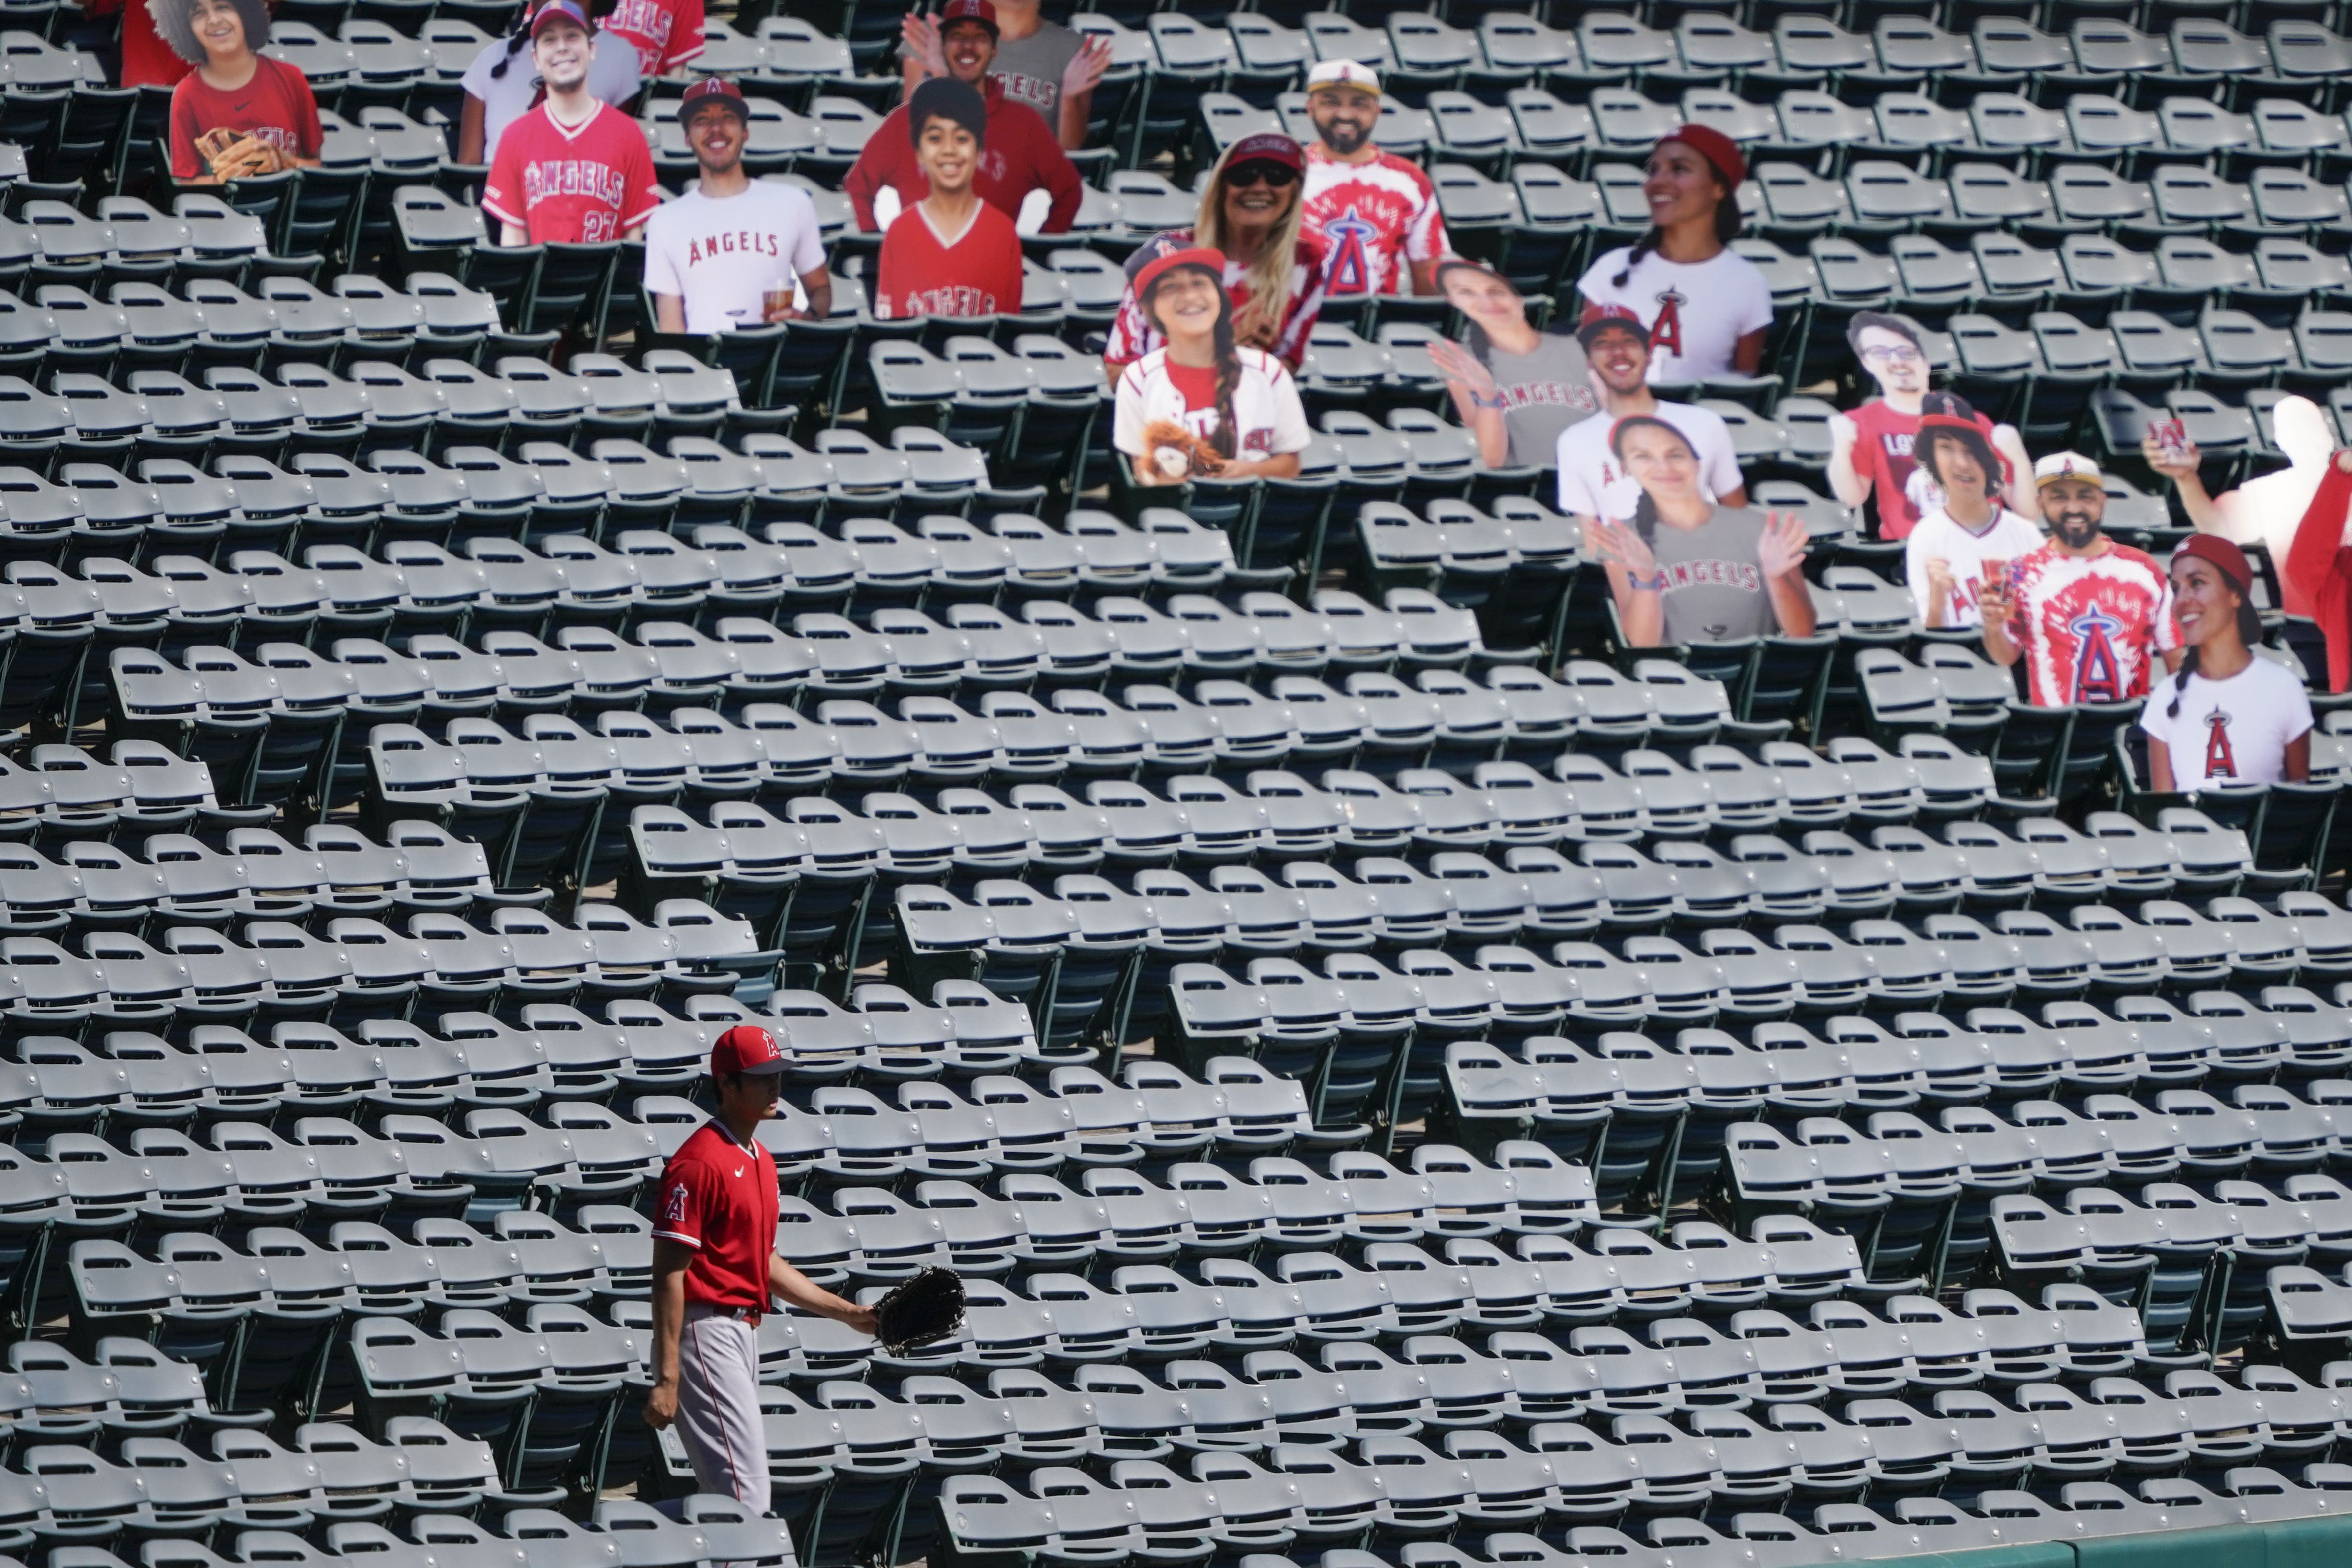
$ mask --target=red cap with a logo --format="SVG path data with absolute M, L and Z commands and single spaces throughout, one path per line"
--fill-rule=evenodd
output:
M 722 78 L 711 77 L 692 83 L 686 89 L 677 110 L 677 119 L 682 123 L 688 121 L 699 107 L 714 102 L 730 110 L 740 120 L 748 121 L 748 111 L 743 92 L 733 82 Z
M 716 1079 L 740 1073 L 782 1073 L 785 1068 L 784 1057 L 774 1037 L 766 1029 L 753 1025 L 738 1025 L 724 1031 L 713 1046 L 710 1062 L 711 1075 Z
M 939 26 L 942 31 L 955 22 L 965 20 L 976 21 L 986 26 L 992 36 L 1002 36 L 994 5 L 988 0 L 950 0 L 940 16 Z
M 1580 342 L 1589 346 L 1593 336 L 1601 329 L 1614 325 L 1625 326 L 1646 340 L 1649 330 L 1637 312 L 1630 307 L 1616 303 L 1593 303 L 1588 305 L 1580 317 L 1575 334 Z

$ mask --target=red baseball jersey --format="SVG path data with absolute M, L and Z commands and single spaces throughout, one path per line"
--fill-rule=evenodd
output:
M 1013 220 L 985 200 L 977 203 L 972 219 L 954 240 L 944 243 L 921 203 L 910 205 L 893 221 L 879 253 L 873 295 L 873 312 L 877 318 L 961 317 L 1018 313 L 1022 308 L 1024 276 L 1023 251 Z
M 644 132 L 635 121 L 600 101 L 585 121 L 568 128 L 556 121 L 545 102 L 514 121 L 501 135 L 482 199 L 482 209 L 495 219 L 522 226 L 531 243 L 595 243 L 613 240 L 647 219 L 659 205 L 653 162 Z
M 2016 561 L 2011 567 L 2011 636 L 2024 654 L 2032 704 L 2047 708 L 2082 702 L 2118 702 L 2148 693 L 2158 657 L 2182 645 L 2164 569 L 2141 550 L 2111 542 L 2108 550 L 2094 557 L 2068 557 L 2047 544 Z
M 1385 152 L 1360 164 L 1339 161 L 1318 142 L 1307 149 L 1303 198 L 1303 226 L 1320 239 L 1326 251 L 1325 289 L 1329 297 L 1367 294 L 1394 295 L 1410 291 L 1410 263 L 1432 261 L 1447 252 L 1448 243 L 1433 184 L 1418 164 Z
M 1874 485 L 1880 538 L 1890 541 L 1904 539 L 1917 526 L 1924 513 L 1919 498 L 1912 493 L 1917 467 L 1912 451 L 1922 416 L 1899 412 L 1875 397 L 1850 413 L 1858 431 L 1853 458 L 1856 471 Z M 1992 421 L 1979 413 L 1974 421 L 1990 444 L 1995 428 Z M 1940 504 L 1940 491 L 1927 479 L 1931 504 Z M 2003 484 L 2011 478 L 2003 458 Z
M 173 89 L 169 113 L 169 141 L 173 174 L 180 179 L 193 179 L 206 172 L 205 161 L 195 146 L 199 138 L 215 128 L 251 134 L 292 157 L 317 158 L 322 149 L 323 131 L 315 97 L 302 70 L 285 61 L 265 56 L 257 58 L 256 74 L 241 88 L 229 92 L 212 87 L 195 71 L 180 78 Z
M 629 41 L 638 52 L 641 75 L 650 80 L 700 55 L 706 47 L 706 22 L 704 0 L 618 0 L 613 11 L 601 22 L 602 28 Z
M 774 1249 L 779 1207 L 778 1175 L 771 1154 L 756 1142 L 740 1145 L 719 1121 L 711 1121 L 695 1131 L 669 1160 L 663 1173 L 655 1235 L 696 1249 L 685 1276 L 686 1302 L 765 1311 L 771 1309 L 769 1259 Z

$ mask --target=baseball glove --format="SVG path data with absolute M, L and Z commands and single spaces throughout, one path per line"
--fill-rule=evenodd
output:
M 214 177 L 225 181 L 275 173 L 287 166 L 280 150 L 249 133 L 241 133 L 222 126 L 204 132 L 195 142 L 196 149 L 205 159 Z
M 948 1269 L 933 1267 L 891 1289 L 876 1305 L 877 1338 L 883 1354 L 895 1355 L 954 1333 L 964 1321 L 965 1292 L 960 1278 Z
M 1181 425 L 1169 420 L 1153 420 L 1147 425 L 1142 434 L 1143 447 L 1161 473 L 1171 479 L 1181 479 L 1193 476 L 1213 477 L 1220 472 L 1225 460 L 1215 448 Z

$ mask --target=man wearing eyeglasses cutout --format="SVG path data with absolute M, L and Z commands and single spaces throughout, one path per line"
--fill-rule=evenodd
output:
M 1902 541 L 1944 500 L 1931 475 L 1918 467 L 1912 455 L 1928 391 L 1930 369 L 1916 324 L 1901 316 L 1868 310 L 1859 312 L 1848 322 L 1847 338 L 1863 367 L 1876 383 L 1881 395 L 1832 419 L 1832 447 L 1827 473 L 1834 495 L 1846 506 L 1860 506 L 1866 497 L 1875 494 L 1879 538 Z M 1972 416 L 2003 463 L 2005 498 L 2011 510 L 2032 515 L 2032 462 L 2014 426 L 1998 425 L 1980 414 Z

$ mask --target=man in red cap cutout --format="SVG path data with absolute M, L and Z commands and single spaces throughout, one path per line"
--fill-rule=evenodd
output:
M 1051 198 L 1042 232 L 1066 233 L 1076 216 L 1082 195 L 1082 180 L 1038 110 L 1008 97 L 1002 83 L 989 75 L 996 52 L 999 26 L 992 0 L 950 0 L 942 13 L 938 34 L 947 70 L 945 79 L 972 87 L 982 97 L 987 121 L 971 186 L 981 199 L 1016 221 L 1031 190 L 1045 190 Z M 913 92 L 878 125 L 842 184 L 861 229 L 871 233 L 888 226 L 877 220 L 876 197 L 886 187 L 896 192 L 903 211 L 925 198 L 930 185 L 915 154 L 908 121 Z
M 780 1190 L 773 1159 L 754 1135 L 760 1123 L 775 1116 L 784 1060 L 774 1037 L 756 1025 L 727 1028 L 712 1047 L 710 1069 L 718 1100 L 717 1115 L 691 1135 L 669 1159 L 661 1177 L 653 1261 L 654 1385 L 643 1411 L 646 1424 L 656 1430 L 677 1424 L 702 1491 L 732 1497 L 761 1515 L 771 1510 L 771 1483 L 759 1397 L 759 1324 L 775 1299 L 871 1334 L 875 1314 L 821 1289 L 775 1253 Z
M 499 223 L 501 244 L 598 243 L 633 237 L 659 205 L 653 162 L 644 132 L 635 121 L 597 100 L 587 88 L 593 34 L 579 0 L 545 0 L 531 20 L 532 58 L 546 89 L 546 100 L 510 124 L 501 137 L 482 194 L 482 210 Z
M 750 177 L 741 162 L 748 137 L 748 111 L 742 93 L 731 81 L 713 76 L 688 86 L 677 111 L 700 170 L 698 183 L 656 212 L 646 225 L 645 278 L 660 331 L 709 333 L 786 320 L 827 318 L 831 310 L 831 287 L 819 221 L 808 195 L 793 185 Z
M 1699 483 L 1719 506 L 1744 509 L 1748 500 L 1729 428 L 1719 416 L 1699 405 L 1659 399 L 1647 384 L 1650 342 L 1641 317 L 1629 307 L 1597 303 L 1587 308 L 1575 334 L 1586 352 L 1591 380 L 1602 401 L 1600 416 L 1573 423 L 1561 432 L 1557 447 L 1559 510 L 1580 522 L 1598 519 L 1620 522 L 1631 520 L 1643 492 L 1610 446 L 1610 435 L 1618 420 L 1640 415 L 1662 419 L 1684 434 L 1699 463 Z
M 1618 304 L 1633 309 L 1650 328 L 1653 382 L 1683 383 L 1758 374 L 1774 310 L 1770 286 L 1759 268 L 1729 247 L 1742 227 L 1738 192 L 1748 173 L 1745 159 L 1732 139 L 1708 126 L 1681 125 L 1660 139 L 1648 158 L 1643 190 L 1653 225 L 1634 246 L 1606 251 L 1591 264 L 1575 286 L 1584 304 Z

